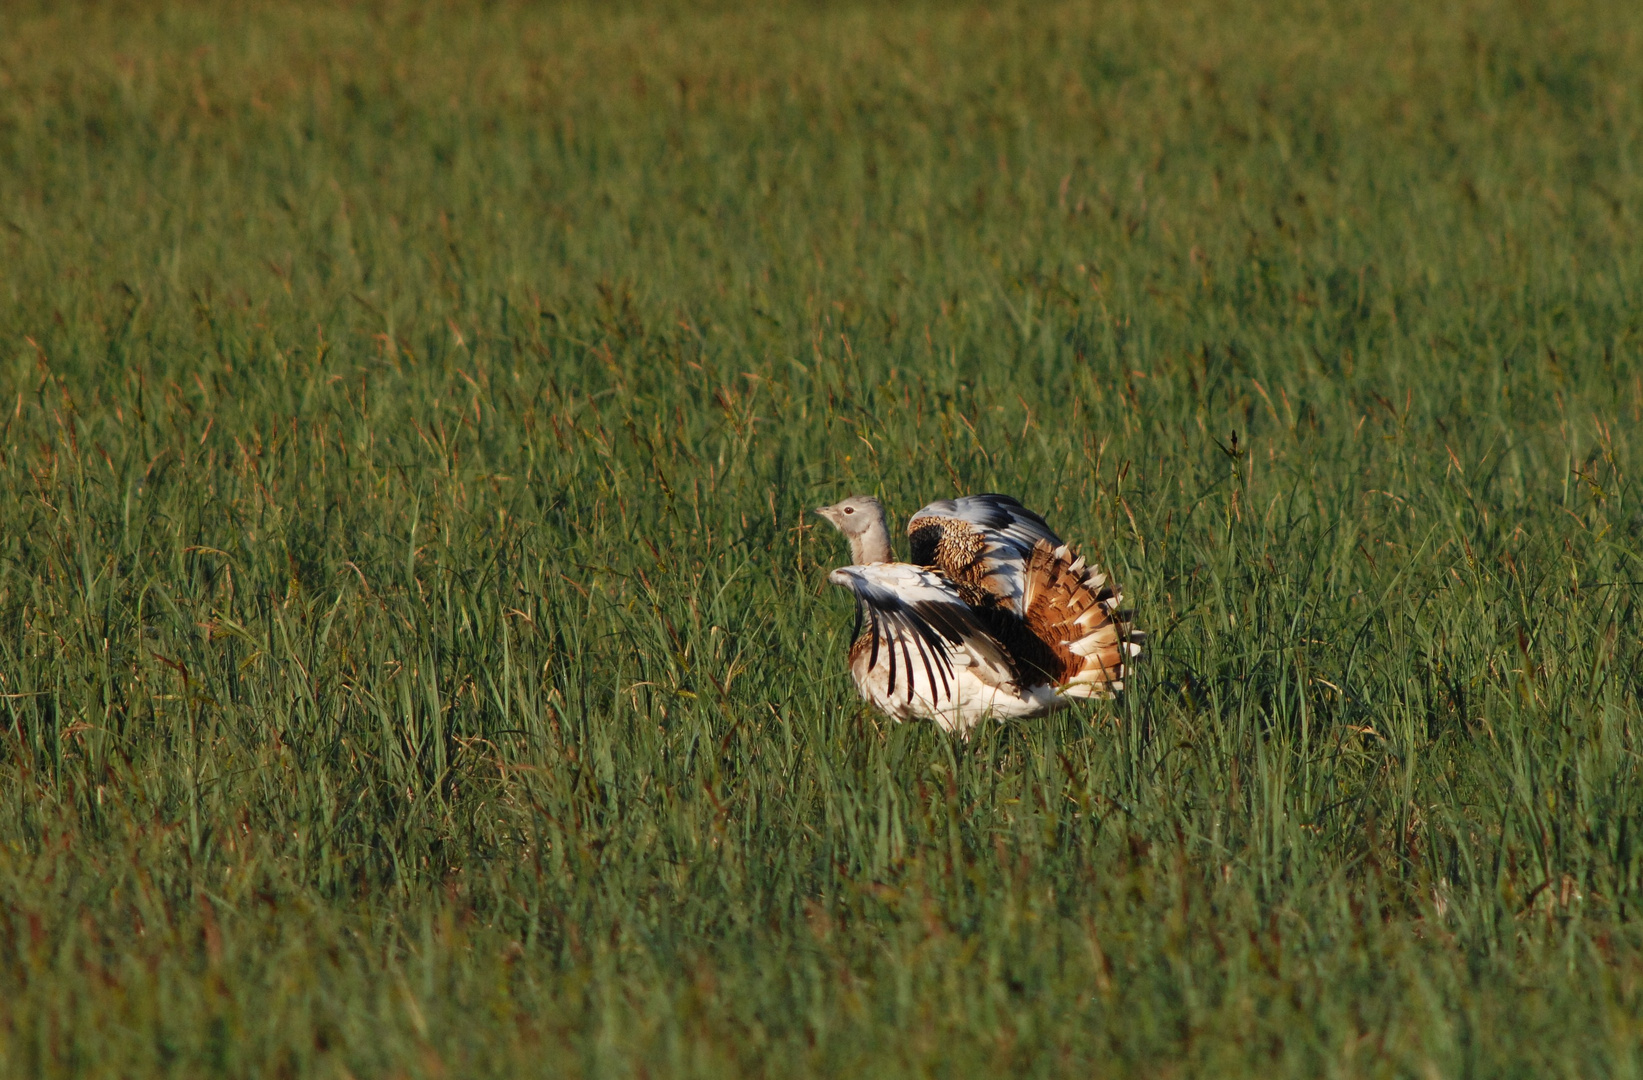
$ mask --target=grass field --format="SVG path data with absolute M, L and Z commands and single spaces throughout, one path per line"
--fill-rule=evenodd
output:
M 1411 1076 L 1639 1076 L 1643 1069 L 1643 630 L 1643 6 L 1618 0 L 1410 0 L 863 6 L 133 3 L 6 4 L 0 20 L 0 1065 L 4 1076 Z M 978 489 L 1014 492 L 1124 581 L 1152 651 L 1125 700 L 953 739 L 864 712 L 844 671 L 850 600 L 823 580 L 846 550 L 806 509 L 856 491 L 878 492 L 901 518 L 929 498 Z

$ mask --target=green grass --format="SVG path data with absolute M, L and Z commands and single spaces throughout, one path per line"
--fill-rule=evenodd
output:
M 1006 5 L 546 8 L 381 2 L 343 7 L 170 3 L 6 5 L 0 30 L 0 1073 L 17 1076 L 1637 1076 L 1643 1072 L 1643 699 L 1643 6 L 1617 0 Z M 1015 493 L 1124 581 L 1152 650 L 1123 702 L 984 731 L 967 744 L 864 712 L 844 671 L 851 604 L 823 581 L 846 551 L 806 508 L 873 490 L 902 516 L 930 498 L 977 489 Z

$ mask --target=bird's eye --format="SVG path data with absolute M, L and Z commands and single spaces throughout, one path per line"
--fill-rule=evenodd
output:
M 852 507 L 847 507 L 843 510 L 845 514 L 853 514 L 856 510 Z

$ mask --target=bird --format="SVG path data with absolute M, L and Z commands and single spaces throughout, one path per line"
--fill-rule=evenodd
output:
M 828 582 L 854 592 L 856 619 L 849 655 L 850 672 L 864 700 L 893 720 L 926 719 L 965 739 L 986 716 L 1001 721 L 1039 717 L 1079 699 L 1116 697 L 1145 638 L 1121 608 L 1122 594 L 1056 536 L 1044 519 L 1007 494 L 987 493 L 933 501 L 909 518 L 910 562 L 896 562 L 882 502 L 861 494 L 814 510 L 849 541 L 851 564 L 830 571 Z

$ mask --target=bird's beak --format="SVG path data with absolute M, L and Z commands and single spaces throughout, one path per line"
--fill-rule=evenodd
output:
M 831 521 L 833 513 L 833 507 L 829 506 L 821 506 L 813 509 L 813 513 Z

